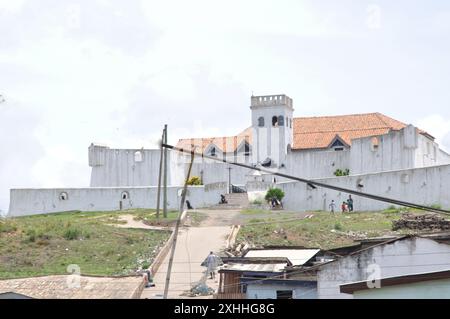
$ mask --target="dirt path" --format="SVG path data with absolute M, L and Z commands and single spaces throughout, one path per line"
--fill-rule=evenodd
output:
M 169 298 L 188 298 L 181 295 L 195 284 L 201 280 L 204 275 L 205 268 L 200 265 L 211 251 L 218 252 L 225 248 L 226 239 L 230 232 L 233 219 L 240 211 L 196 210 L 207 217 L 196 227 L 185 227 L 181 228 L 178 236 L 171 276 L 169 291 Z M 155 287 L 144 289 L 141 298 L 147 299 L 162 298 L 164 290 L 165 282 L 170 254 L 169 252 L 154 279 Z M 207 279 L 206 284 L 213 289 L 217 289 L 219 283 L 215 280 Z M 202 298 L 212 298 L 210 296 Z
M 167 227 L 155 226 L 148 225 L 142 222 L 143 221 L 138 221 L 134 220 L 135 216 L 131 215 L 120 215 L 118 219 L 120 221 L 125 222 L 125 224 L 116 224 L 113 226 L 124 228 L 136 228 L 141 229 L 162 230 L 168 230 L 171 229 Z

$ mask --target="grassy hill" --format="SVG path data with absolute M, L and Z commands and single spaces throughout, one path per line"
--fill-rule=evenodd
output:
M 355 239 L 361 239 L 386 235 L 399 235 L 414 232 L 409 230 L 392 231 L 392 222 L 400 218 L 404 211 L 397 209 L 384 210 L 386 211 L 370 212 L 334 213 L 326 212 L 297 213 L 287 212 L 271 212 L 260 210 L 250 210 L 242 211 L 241 215 L 246 218 L 238 235 L 237 242 L 247 242 L 254 245 L 295 245 L 327 249 L 351 245 Z M 424 214 L 420 211 L 409 211 L 414 214 Z M 312 215 L 314 217 L 303 219 L 307 215 Z
M 134 215 L 136 220 L 144 220 L 149 224 L 160 224 L 152 210 L 130 210 L 123 212 L 74 212 L 32 216 L 7 219 L 0 219 L 0 279 L 25 277 L 43 275 L 67 274 L 67 265 L 75 264 L 79 266 L 82 274 L 97 275 L 124 275 L 133 273 L 140 266 L 145 266 L 150 264 L 161 246 L 166 242 L 170 235 L 169 231 L 152 230 L 121 228 L 115 227 L 121 214 Z M 168 220 L 173 222 L 177 216 L 177 212 L 170 212 Z

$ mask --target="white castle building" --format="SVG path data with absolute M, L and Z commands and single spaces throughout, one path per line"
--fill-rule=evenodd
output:
M 251 125 L 236 136 L 182 139 L 178 142 L 177 147 L 202 153 L 222 159 L 244 163 L 255 166 L 263 166 L 273 171 L 311 179 L 338 186 L 425 205 L 439 205 L 444 208 L 450 208 L 450 155 L 439 148 L 432 135 L 417 128 L 379 113 L 374 113 L 316 117 L 294 117 L 293 100 L 285 95 L 251 96 Z M 10 215 L 14 216 L 73 210 L 91 211 L 136 208 L 155 208 L 160 158 L 160 149 L 112 149 L 106 146 L 92 144 L 89 148 L 89 165 L 92 169 L 90 187 L 82 188 L 47 189 L 11 189 Z M 201 158 L 196 158 L 191 175 L 199 176 L 203 182 L 202 186 L 189 187 L 188 198 L 195 207 L 207 207 L 217 204 L 220 194 L 229 193 L 231 184 L 247 192 L 250 201 L 261 196 L 269 187 L 275 186 L 283 189 L 286 194 L 283 206 L 290 210 L 311 210 L 326 209 L 333 198 L 339 204 L 349 195 L 327 189 L 313 188 L 303 184 L 260 173 L 240 167 Z M 172 209 L 178 208 L 180 194 L 189 163 L 189 156 L 172 151 L 168 155 L 168 206 Z M 355 196 L 355 208 L 359 210 L 373 210 L 386 208 L 388 204 Z

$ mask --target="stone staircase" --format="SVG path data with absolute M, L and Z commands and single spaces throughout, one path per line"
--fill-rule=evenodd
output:
M 243 209 L 248 207 L 249 205 L 248 194 L 246 193 L 233 193 L 229 194 L 225 194 L 225 197 L 228 203 L 226 204 L 217 204 L 212 207 L 209 208 L 212 209 Z

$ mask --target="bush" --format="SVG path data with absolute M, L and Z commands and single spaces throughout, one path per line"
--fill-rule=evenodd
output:
M 341 231 L 343 228 L 343 226 L 339 223 L 335 223 L 334 228 L 336 230 Z
M 202 181 L 201 181 L 200 177 L 196 176 L 192 176 L 188 181 L 187 184 L 190 185 L 202 185 Z
M 442 206 L 439 204 L 434 204 L 430 206 L 431 208 L 438 209 L 442 209 Z
M 335 177 L 336 176 L 348 176 L 350 172 L 350 171 L 348 168 L 344 170 L 338 169 L 334 172 Z
M 68 228 L 67 228 L 63 235 L 63 237 L 67 240 L 77 240 L 81 233 L 77 228 L 70 227 Z
M 281 202 L 282 199 L 284 198 L 285 194 L 281 189 L 277 188 L 272 188 L 268 190 L 265 196 L 265 200 L 269 201 L 273 199 L 276 199 Z

